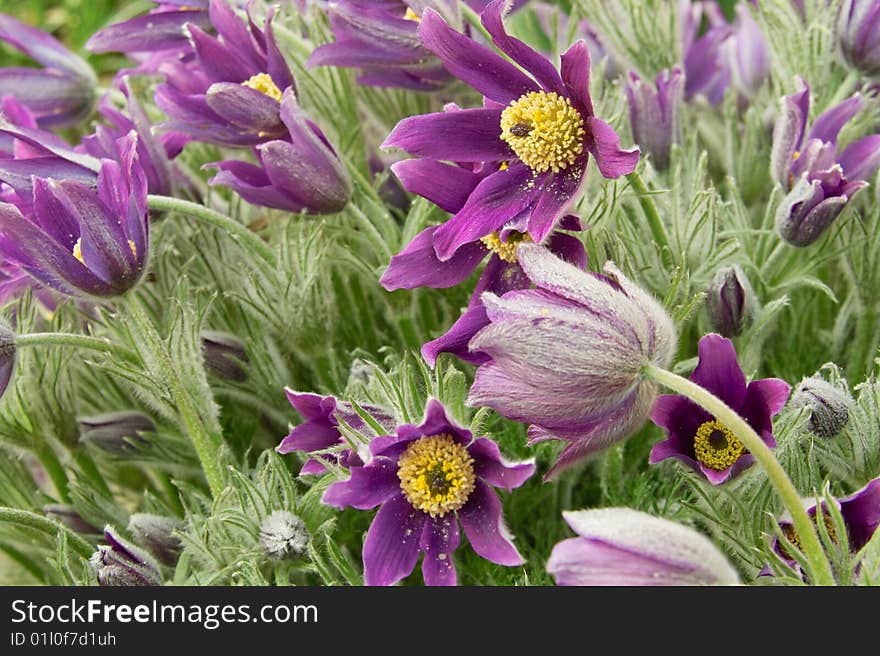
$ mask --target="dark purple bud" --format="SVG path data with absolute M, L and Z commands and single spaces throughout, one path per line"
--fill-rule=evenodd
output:
M 679 109 L 683 100 L 684 84 L 684 76 L 680 67 L 675 67 L 670 71 L 661 71 L 657 76 L 654 85 L 644 82 L 636 73 L 630 73 L 630 81 L 626 88 L 629 105 L 630 122 L 634 141 L 640 148 L 642 152 L 647 152 L 658 169 L 663 169 L 668 166 L 671 145 L 680 141 L 681 128 L 679 118 Z
M 183 543 L 174 533 L 182 530 L 186 527 L 184 521 L 171 517 L 145 513 L 135 513 L 130 516 L 128 528 L 134 539 L 162 563 L 169 566 L 175 565 L 183 548 Z
M 263 520 L 260 529 L 260 545 L 269 556 L 276 559 L 296 558 L 305 552 L 312 537 L 302 519 L 288 511 L 275 511 Z
M 243 365 L 249 362 L 244 343 L 233 335 L 223 332 L 206 330 L 201 332 L 202 347 L 206 366 L 222 378 L 242 382 L 248 377 Z
M 89 443 L 106 452 L 116 455 L 125 455 L 136 452 L 149 446 L 151 441 L 142 434 L 156 431 L 155 423 L 147 416 L 137 411 L 124 410 L 86 417 L 78 417 L 77 422 L 80 434 L 79 441 L 83 443 Z
M 709 320 L 713 330 L 725 337 L 731 338 L 740 335 L 751 323 L 757 303 L 754 292 L 747 278 L 741 268 L 737 265 L 720 268 L 713 278 L 707 290 L 706 306 Z
M 843 54 L 848 63 L 868 76 L 880 76 L 880 0 L 844 0 L 838 16 L 837 33 Z
M 51 519 L 57 521 L 75 532 L 83 534 L 101 534 L 100 529 L 90 524 L 71 506 L 63 504 L 45 504 L 42 509 L 46 516 Z
M 146 552 L 123 540 L 115 535 L 115 530 L 110 526 L 106 526 L 104 532 L 108 545 L 100 545 L 90 559 L 90 563 L 95 571 L 98 583 L 102 586 L 150 586 L 161 585 L 162 580 L 158 565 L 153 560 Z
M 5 321 L 0 321 L 0 397 L 1 399 L 8 386 L 12 376 L 14 368 L 16 356 L 16 351 L 15 334 Z
M 831 438 L 837 435 L 843 428 L 849 419 L 848 400 L 844 392 L 832 384 L 818 377 L 810 377 L 802 380 L 795 390 L 791 398 L 791 403 L 794 408 L 805 408 L 809 409 L 808 429 L 816 435 L 823 438 Z

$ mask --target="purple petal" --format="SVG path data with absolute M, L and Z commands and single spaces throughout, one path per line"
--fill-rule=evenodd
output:
M 495 487 L 503 488 L 509 491 L 522 485 L 531 477 L 535 470 L 535 466 L 533 461 L 513 463 L 504 459 L 497 444 L 488 438 L 479 438 L 468 447 L 468 451 L 475 461 L 475 473 L 478 478 L 483 480 Z
M 472 364 L 479 365 L 488 361 L 489 356 L 481 352 L 472 353 L 469 349 L 469 342 L 477 332 L 490 323 L 482 304 L 478 304 L 468 308 L 446 333 L 435 339 L 427 342 L 422 346 L 420 352 L 427 363 L 433 368 L 436 364 L 436 360 L 440 353 L 450 353 L 464 361 Z
M 198 27 L 190 25 L 188 29 L 192 44 L 197 54 L 199 63 L 209 78 L 215 81 L 243 82 L 249 79 L 252 75 L 263 71 L 253 70 L 246 60 L 236 55 L 233 49 L 222 43 L 219 39 L 209 35 Z
M 583 40 L 578 40 L 561 57 L 561 75 L 567 90 L 567 96 L 572 100 L 574 107 L 585 117 L 593 116 L 593 108 L 590 93 L 590 68 L 591 64 L 588 44 Z
M 865 104 L 865 99 L 857 93 L 846 100 L 827 110 L 817 117 L 813 124 L 806 139 L 817 139 L 821 141 L 836 144 L 838 135 L 843 126 L 858 113 Z
M 787 188 L 790 170 L 795 154 L 802 145 L 809 109 L 810 95 L 809 88 L 803 78 L 797 78 L 801 90 L 783 98 L 781 112 L 774 125 L 771 154 L 771 174 L 777 182 Z
M 880 134 L 874 134 L 858 140 L 848 145 L 838 157 L 837 159 L 843 170 L 845 177 L 849 180 L 869 180 L 880 166 Z
M 501 503 L 494 491 L 483 481 L 477 480 L 468 501 L 457 513 L 463 529 L 472 547 L 477 554 L 490 561 L 501 565 L 514 566 L 523 564 L 524 560 L 512 543 L 512 537 L 503 519 Z
M 419 545 L 424 554 L 422 569 L 425 585 L 430 586 L 455 586 L 457 582 L 457 575 L 451 555 L 460 544 L 459 528 L 454 514 L 448 514 L 443 517 L 432 518 L 425 521 Z
M 7 15 L 0 14 L 0 40 L 5 41 L 47 68 L 54 68 L 72 75 L 95 83 L 95 76 L 90 66 L 83 60 L 74 54 L 48 33 L 21 22 Z
M 553 233 L 547 243 L 547 248 L 563 260 L 581 269 L 586 269 L 587 265 L 587 254 L 583 242 L 576 237 L 559 232 Z
M 400 482 L 397 475 L 397 463 L 387 458 L 376 457 L 363 467 L 351 467 L 349 479 L 335 482 L 328 487 L 322 498 L 323 503 L 340 509 L 350 506 L 362 510 L 372 508 L 390 499 L 400 493 Z M 407 504 L 410 510 L 413 508 Z
M 739 365 L 733 343 L 728 339 L 713 333 L 701 337 L 698 346 L 699 363 L 690 377 L 692 381 L 708 390 L 723 401 L 735 411 L 739 411 L 742 406 L 746 396 L 746 382 L 745 377 Z
M 383 148 L 399 148 L 413 155 L 435 159 L 459 162 L 490 162 L 506 160 L 512 156 L 509 146 L 500 138 L 501 133 L 500 124 L 501 110 L 475 108 L 449 112 L 442 112 L 408 117 L 400 121 L 382 144 Z
M 594 156 L 601 174 L 606 178 L 615 178 L 634 172 L 641 153 L 637 147 L 627 152 L 619 148 L 620 138 L 608 124 L 595 117 L 590 116 L 587 120 L 587 129 L 591 139 L 588 149 Z
M 429 200 L 445 211 L 452 213 L 458 212 L 466 203 L 470 195 L 481 180 L 481 176 L 465 168 L 427 159 L 410 159 L 394 163 L 390 167 L 400 181 L 406 191 L 422 196 Z
M 413 570 L 418 560 L 420 551 L 419 546 L 424 524 L 428 519 L 427 515 L 413 508 L 401 493 L 384 503 L 376 515 L 367 533 L 363 547 L 363 556 L 365 584 L 369 586 L 385 586 L 392 585 L 409 575 Z
M 528 231 L 535 242 L 542 243 L 553 230 L 558 227 L 563 216 L 578 196 L 586 180 L 585 172 L 586 164 L 586 157 L 582 157 L 566 170 L 559 173 L 545 173 L 537 178 L 534 185 L 535 189 L 534 194 L 536 201 L 528 219 Z
M 505 30 L 502 18 L 502 14 L 505 8 L 505 2 L 501 0 L 488 5 L 481 15 L 481 22 L 489 33 L 494 44 L 514 61 L 531 74 L 542 86 L 544 90 L 565 96 L 565 90 L 562 79 L 553 64 L 545 57 L 537 52 L 521 40 L 509 35 Z
M 785 381 L 774 378 L 753 381 L 749 384 L 742 407 L 738 411 L 768 444 L 768 446 L 775 446 L 772 436 L 772 426 L 771 417 L 779 412 L 787 401 L 791 386 Z
M 840 500 L 840 507 L 847 529 L 851 549 L 856 552 L 869 542 L 880 526 L 880 478 L 875 478 L 859 491 L 847 497 Z
M 284 136 L 286 131 L 279 114 L 279 102 L 259 91 L 238 83 L 219 82 L 211 85 L 206 94 L 207 105 L 221 118 L 246 131 L 255 133 L 261 140 Z
M 207 11 L 195 9 L 182 9 L 177 11 L 148 13 L 128 20 L 110 25 L 96 32 L 85 44 L 86 49 L 93 53 L 120 52 L 151 52 L 179 47 L 189 43 L 187 32 L 184 28 L 188 22 L 205 31 L 213 28 Z
M 392 258 L 379 283 L 389 291 L 403 288 L 408 289 L 424 286 L 439 288 L 451 287 L 460 283 L 469 276 L 486 256 L 487 252 L 484 246 L 478 241 L 463 245 L 449 260 L 442 261 L 437 258 L 434 245 L 434 235 L 438 226 L 431 226 L 420 233 L 399 253 Z
M 520 71 L 493 51 L 451 28 L 433 9 L 427 9 L 422 16 L 418 31 L 424 45 L 440 59 L 449 73 L 468 84 L 485 96 L 505 105 L 525 94 L 538 90 L 538 86 Z

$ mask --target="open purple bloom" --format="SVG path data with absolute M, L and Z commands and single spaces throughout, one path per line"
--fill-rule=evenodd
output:
M 679 66 L 658 73 L 654 85 L 644 82 L 635 72 L 630 72 L 630 79 L 626 88 L 629 106 L 630 121 L 635 143 L 650 155 L 655 166 L 659 169 L 668 167 L 671 145 L 681 140 L 681 127 L 679 119 L 679 110 L 683 98 L 684 76 Z
M 842 516 L 850 552 L 854 554 L 863 548 L 871 539 L 880 525 L 880 478 L 875 478 L 858 491 L 844 498 L 835 500 Z M 800 567 L 776 536 L 770 546 L 781 558 L 798 571 Z M 778 523 L 783 534 L 796 549 L 800 547 L 799 538 L 791 521 L 783 520 Z M 836 544 L 840 538 L 836 534 L 831 520 L 823 501 L 822 506 L 822 517 L 829 536 Z M 818 508 L 815 503 L 807 508 L 807 514 L 816 522 Z M 762 570 L 761 574 L 770 574 L 769 566 Z
M 842 127 L 861 110 L 865 103 L 864 98 L 858 93 L 820 114 L 806 132 L 810 101 L 810 90 L 803 78 L 797 78 L 800 88 L 796 93 L 783 97 L 781 112 L 774 126 L 770 168 L 773 179 L 789 191 L 777 210 L 776 225 L 783 238 L 796 246 L 806 246 L 816 241 L 840 213 L 854 194 L 867 185 L 867 181 L 880 166 L 880 133 L 858 139 L 837 154 L 837 138 Z
M 504 460 L 496 443 L 488 438 L 474 438 L 470 432 L 450 421 L 441 402 L 432 399 L 428 404 L 424 421 L 419 425 L 405 424 L 398 427 L 395 434 L 377 437 L 370 444 L 370 461 L 365 465 L 352 467 L 350 479 L 333 483 L 324 494 L 323 503 L 339 508 L 352 507 L 363 510 L 381 506 L 368 531 L 363 546 L 364 575 L 366 585 L 391 585 L 410 575 L 423 552 L 422 574 L 426 585 L 455 585 L 458 579 L 451 555 L 460 545 L 459 523 L 475 552 L 491 562 L 509 566 L 521 565 L 523 560 L 512 542 L 503 518 L 501 503 L 492 486 L 509 490 L 520 486 L 535 472 L 532 462 L 510 463 Z
M 299 393 L 287 388 L 285 392 L 290 403 L 303 417 L 305 421 L 292 429 L 276 448 L 277 452 L 283 454 L 294 452 L 312 453 L 347 444 L 339 430 L 339 422 L 338 417 L 355 430 L 371 430 L 350 403 L 342 402 L 331 396 L 324 396 L 308 393 Z M 359 454 L 349 448 L 333 454 L 319 454 L 308 459 L 301 469 L 300 474 L 319 474 L 327 471 L 322 459 L 346 467 L 359 466 L 364 463 Z M 394 427 L 395 421 L 386 410 L 375 406 L 365 405 L 361 407 L 372 416 L 377 422 L 389 431 Z
M 16 265 L 41 283 L 65 294 L 106 297 L 122 294 L 132 287 L 143 274 L 148 254 L 148 223 L 146 179 L 136 157 L 137 135 L 133 132 L 116 141 L 115 158 L 100 159 L 97 175 L 88 168 L 54 154 L 55 148 L 35 140 L 32 146 L 39 151 L 45 145 L 47 156 L 12 160 L 0 159 L 0 179 L 12 188 L 0 204 L 0 257 Z M 85 162 L 93 159 L 86 156 L 66 153 Z M 31 131 L 21 129 L 18 134 L 26 138 Z
M 450 260 L 461 249 L 513 222 L 535 242 L 542 243 L 558 224 L 582 188 L 589 154 L 593 154 L 604 177 L 618 177 L 634 170 L 639 156 L 638 150 L 622 151 L 614 129 L 594 115 L 589 92 L 589 50 L 585 41 L 578 41 L 562 56 L 561 73 L 545 57 L 505 31 L 502 19 L 504 0 L 494 0 L 482 14 L 482 22 L 497 47 L 530 73 L 531 77 L 492 50 L 451 28 L 435 10 L 426 9 L 418 29 L 424 46 L 438 57 L 449 72 L 484 95 L 484 107 L 414 116 L 400 121 L 382 146 L 398 148 L 418 157 L 422 175 L 433 175 L 434 186 L 458 191 L 462 176 L 459 167 L 446 166 L 441 163 L 505 162 L 477 183 L 459 211 L 433 233 L 433 245 L 440 261 Z
M 490 323 L 471 340 L 470 349 L 483 352 L 490 358 L 478 368 L 468 401 L 469 405 L 490 407 L 507 418 L 529 424 L 530 445 L 550 438 L 568 443 L 546 476 L 550 477 L 635 432 L 646 421 L 657 392 L 656 385 L 641 374 L 646 361 L 665 368 L 671 360 L 676 346 L 676 332 L 672 320 L 655 300 L 621 274 L 611 262 L 606 263 L 604 275 L 589 273 L 559 259 L 544 247 L 523 243 L 517 251 L 518 263 L 535 288 L 510 291 L 499 297 L 486 291 L 481 298 Z
M 667 431 L 667 439 L 655 445 L 650 453 L 650 462 L 654 464 L 671 457 L 679 460 L 701 473 L 714 485 L 720 484 L 739 474 L 753 462 L 754 458 L 734 434 L 713 416 L 684 396 L 676 395 L 659 395 L 651 412 L 651 421 Z M 785 381 L 774 378 L 756 380 L 747 384 L 731 341 L 712 332 L 700 339 L 698 347 L 699 362 L 689 379 L 706 389 L 723 401 L 749 424 L 769 447 L 775 447 L 771 418 L 781 410 L 788 398 L 790 387 Z
M 0 39 L 38 62 L 44 68 L 20 67 L 0 67 L 0 96 L 13 95 L 33 113 L 41 127 L 63 127 L 78 124 L 90 114 L 94 105 L 97 80 L 94 72 L 85 61 L 70 51 L 50 35 L 4 14 L 0 14 Z
M 837 33 L 844 56 L 851 65 L 870 76 L 880 76 L 880 0 L 845 0 L 841 6 L 837 24 Z
M 735 585 L 740 582 L 736 571 L 724 555 L 706 536 L 687 526 L 628 508 L 602 508 L 589 510 L 563 512 L 564 519 L 579 536 L 556 543 L 545 568 L 555 579 L 557 585 L 591 586 L 610 585 L 616 586 Z
M 245 19 L 223 0 L 210 0 L 209 17 L 218 35 L 213 36 L 192 23 L 186 26 L 191 42 L 192 54 L 181 58 L 169 58 L 158 68 L 166 80 L 156 88 L 155 102 L 171 118 L 163 127 L 186 133 L 200 141 L 231 146 L 251 146 L 287 136 L 287 128 L 279 115 L 282 93 L 294 84 L 293 76 L 274 39 L 271 26 L 273 11 L 269 10 L 262 30 L 255 24 L 250 15 Z
M 287 88 L 278 104 L 278 116 L 286 133 L 279 138 L 267 141 L 255 146 L 257 164 L 238 160 L 224 160 L 204 165 L 221 171 L 208 182 L 229 187 L 250 203 L 292 212 L 322 214 L 338 212 L 348 203 L 352 189 L 352 182 L 347 169 L 318 126 L 307 117 L 297 102 L 294 89 Z

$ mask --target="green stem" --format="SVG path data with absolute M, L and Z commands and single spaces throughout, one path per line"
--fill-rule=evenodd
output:
M 631 186 L 636 193 L 641 207 L 646 219 L 654 241 L 660 249 L 661 258 L 665 266 L 670 267 L 674 266 L 673 254 L 668 239 L 665 228 L 656 206 L 648 189 L 638 172 L 634 171 L 626 176 Z
M 148 207 L 152 210 L 174 212 L 191 216 L 224 231 L 247 246 L 270 266 L 276 266 L 276 259 L 273 252 L 260 237 L 243 225 L 224 215 L 203 205 L 181 199 L 157 195 L 148 195 Z
M 70 503 L 69 492 L 69 480 L 63 466 L 51 446 L 45 442 L 34 450 L 34 452 L 53 484 L 59 496 L 60 501 L 66 503 Z
M 132 363 L 141 363 L 135 353 L 123 346 L 114 343 L 107 339 L 85 335 L 53 332 L 45 332 L 43 333 L 31 333 L 16 335 L 15 340 L 16 348 L 35 346 L 62 346 L 85 349 L 108 354 Z
M 89 558 L 95 550 L 92 545 L 76 533 L 61 524 L 35 513 L 15 508 L 0 507 L 0 521 L 40 531 L 55 536 L 59 531 L 66 533 L 69 544 L 78 554 L 85 558 Z
M 771 485 L 779 495 L 790 514 L 802 548 L 809 563 L 811 580 L 818 585 L 835 585 L 830 565 L 813 524 L 802 504 L 798 492 L 769 448 L 749 424 L 736 412 L 706 389 L 687 379 L 647 362 L 643 371 L 648 377 L 695 402 L 735 434 L 745 447 L 766 470 Z
M 131 320 L 141 334 L 144 348 L 150 349 L 152 356 L 156 359 L 163 381 L 168 387 L 186 431 L 193 443 L 212 494 L 215 498 L 224 490 L 225 485 L 220 453 L 222 431 L 215 417 L 204 418 L 200 415 L 184 383 L 180 378 L 165 344 L 137 297 L 131 297 L 128 304 Z

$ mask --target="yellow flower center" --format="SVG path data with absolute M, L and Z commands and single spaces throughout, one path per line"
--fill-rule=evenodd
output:
M 401 489 L 409 503 L 415 508 L 436 517 L 457 510 L 463 506 L 474 489 L 475 478 L 472 458 L 468 453 L 465 447 L 455 442 L 448 433 L 420 438 L 412 442 L 400 457 L 398 473 Z
M 745 451 L 744 445 L 737 439 L 727 427 L 717 421 L 708 421 L 700 425 L 694 438 L 694 446 L 697 459 L 706 466 L 717 471 L 722 471 L 733 465 Z
M 505 108 L 501 117 L 501 139 L 508 143 L 519 159 L 537 173 L 551 170 L 556 173 L 569 167 L 583 151 L 585 134 L 583 118 L 567 99 L 554 92 L 549 93 L 541 91 L 525 94 Z
M 789 524 L 785 524 L 781 528 L 784 535 L 791 543 L 794 548 L 800 550 L 801 546 L 799 536 L 793 525 Z M 823 522 L 829 537 L 832 543 L 837 544 L 837 538 L 836 531 L 830 516 L 826 513 L 823 513 Z M 787 559 L 793 560 L 793 557 L 782 543 L 779 543 L 778 548 L 781 555 Z M 814 515 L 809 518 L 813 521 L 814 525 L 818 526 L 816 515 Z
M 533 241 L 531 237 L 528 233 L 521 233 L 517 231 L 511 231 L 508 236 L 506 242 L 501 240 L 497 230 L 479 239 L 486 247 L 490 251 L 495 253 L 503 260 L 512 263 L 517 262 L 516 253 L 517 248 L 520 243 Z
M 254 89 L 275 100 L 280 102 L 282 97 L 282 92 L 267 73 L 260 73 L 252 76 L 241 85 Z
M 72 248 L 72 255 L 79 261 L 84 265 L 86 265 L 82 254 L 81 239 L 82 238 L 78 238 Z M 128 240 L 128 244 L 131 251 L 135 258 L 137 257 L 137 249 L 136 245 L 132 240 Z
M 406 11 L 403 18 L 409 20 L 419 23 L 421 19 L 418 14 L 415 13 L 411 8 L 407 7 Z

